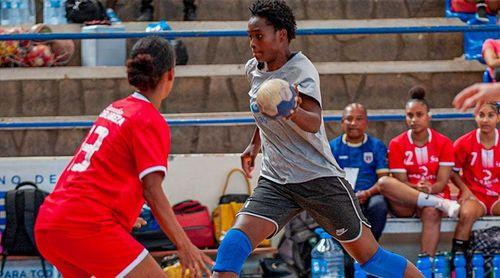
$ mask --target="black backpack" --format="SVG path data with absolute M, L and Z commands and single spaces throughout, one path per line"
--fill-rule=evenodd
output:
M 314 231 L 319 226 L 313 218 L 307 214 L 308 213 L 304 211 L 299 214 L 288 223 L 285 228 L 285 233 L 279 245 L 278 250 L 279 257 L 284 260 L 288 264 L 293 266 L 300 277 L 309 277 L 311 264 L 311 252 L 318 240 L 318 238 Z
M 102 20 L 108 20 L 104 6 L 99 0 L 68 0 L 65 4 L 66 16 L 69 23 L 83 23 L 87 21 Z
M 34 227 L 39 208 L 43 202 L 48 193 L 39 189 L 34 182 L 20 182 L 14 190 L 10 190 L 6 193 L 5 198 L 6 226 L 2 235 L 1 244 L 3 249 L 2 256 L 2 263 L 0 271 L 0 277 L 3 273 L 6 260 L 8 255 L 29 256 L 41 256 L 35 244 L 34 233 Z M 44 259 L 41 257 L 42 264 L 45 277 L 47 277 Z M 21 188 L 23 187 L 34 187 L 32 188 Z

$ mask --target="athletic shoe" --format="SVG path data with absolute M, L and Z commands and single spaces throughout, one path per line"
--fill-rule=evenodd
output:
M 487 7 L 485 3 L 478 3 L 476 6 L 476 19 L 481 22 L 486 23 L 490 22 L 489 21 L 487 14 Z
M 451 218 L 457 218 L 459 214 L 460 208 L 460 206 L 457 201 L 450 200 L 446 199 L 444 199 L 435 207 L 438 209 L 444 212 L 445 212 L 446 215 Z

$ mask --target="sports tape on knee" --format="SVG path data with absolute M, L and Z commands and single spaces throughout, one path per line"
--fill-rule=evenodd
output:
M 246 234 L 241 231 L 237 229 L 230 229 L 226 234 L 218 249 L 217 254 L 215 265 L 213 270 L 217 272 L 231 272 L 235 273 L 239 275 L 245 261 L 250 254 L 252 250 L 252 246 Z
M 374 275 L 378 277 L 403 277 L 407 264 L 407 260 L 403 257 L 399 255 L 386 250 L 381 247 L 380 246 L 376 253 L 365 263 L 361 267 L 364 271 L 370 274 Z

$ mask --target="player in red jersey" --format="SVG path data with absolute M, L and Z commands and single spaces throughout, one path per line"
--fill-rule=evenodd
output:
M 457 202 L 443 198 L 454 162 L 452 141 L 429 127 L 431 118 L 428 104 L 425 99 L 425 90 L 420 87 L 414 87 L 410 90 L 411 98 L 406 105 L 406 120 L 409 130 L 392 139 L 389 145 L 389 167 L 393 177 L 383 177 L 377 182 L 381 192 L 388 200 L 393 213 L 399 217 L 413 217 L 417 212 L 423 223 L 421 246 L 422 252 L 434 256 L 439 239 L 442 211 L 448 216 L 454 216 L 458 214 L 459 206 Z
M 167 172 L 167 162 L 170 149 L 170 129 L 158 110 L 162 100 L 169 96 L 174 80 L 174 54 L 167 41 L 156 36 L 139 40 L 134 46 L 127 64 L 127 74 L 129 83 L 139 89 L 135 93 L 108 106 L 99 116 L 73 158 L 61 175 L 54 190 L 46 199 L 40 209 L 35 228 L 35 239 L 40 252 L 48 261 L 54 264 L 64 277 L 159 277 L 165 275 L 153 257 L 129 234 L 145 200 L 151 208 L 161 227 L 177 247 L 182 265 L 198 277 L 204 272 L 210 274 L 204 264 L 213 262 L 192 244 L 178 223 L 162 188 L 162 181 Z
M 453 182 L 460 188 L 459 202 L 461 205 L 458 222 L 453 239 L 452 252 L 468 250 L 470 234 L 472 226 L 479 217 L 486 215 L 500 215 L 500 154 L 499 133 L 496 126 L 500 119 L 497 104 L 493 103 L 487 103 L 480 106 L 479 112 L 475 115 L 475 120 L 479 128 L 472 131 L 457 139 L 454 145 L 456 165 L 451 177 Z

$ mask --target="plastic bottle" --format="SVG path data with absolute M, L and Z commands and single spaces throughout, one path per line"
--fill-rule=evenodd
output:
M 455 253 L 455 256 L 453 262 L 455 270 L 455 278 L 466 278 L 467 274 L 466 269 L 466 260 L 463 252 L 459 251 Z
M 66 24 L 67 22 L 65 8 L 65 4 L 66 0 L 44 0 L 43 23 L 51 25 Z
M 360 264 L 356 261 L 354 263 L 354 278 L 366 278 L 367 276 L 365 271 L 361 268 Z
M 434 266 L 433 270 L 434 278 L 446 278 L 446 265 L 447 261 L 443 252 L 438 252 L 435 257 L 434 262 Z
M 500 278 L 500 253 L 496 253 L 494 256 L 493 261 L 493 278 Z
M 475 251 L 472 260 L 473 273 L 473 277 L 478 278 L 484 278 L 484 260 L 482 252 L 479 252 Z
M 35 9 L 34 4 L 35 6 L 34 0 L 14 0 L 11 2 L 16 2 L 15 5 L 18 9 L 13 11 L 17 12 L 16 21 L 16 25 L 31 25 L 35 24 Z
M 331 236 L 322 229 L 316 229 L 316 233 L 320 235 L 320 240 L 311 252 L 312 261 L 311 264 L 311 270 L 312 278 L 338 278 L 344 277 L 344 255 L 342 250 L 333 240 Z
M 425 278 L 432 278 L 432 264 L 429 255 L 425 253 L 419 253 L 417 261 L 416 266 L 420 271 Z
M 12 25 L 11 22 L 12 0 L 2 0 L 1 2 L 0 0 L 1 6 L 1 16 L 0 25 Z

